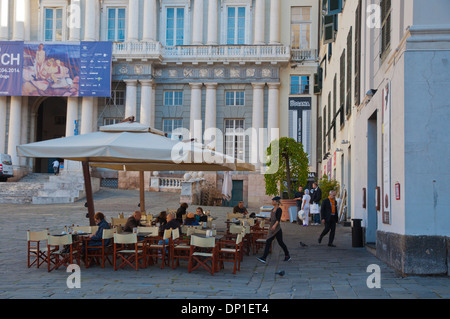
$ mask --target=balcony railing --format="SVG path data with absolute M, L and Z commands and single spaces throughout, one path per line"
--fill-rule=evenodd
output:
M 318 57 L 318 51 L 315 49 L 291 49 L 292 57 L 292 62 L 312 61 L 315 61 Z
M 113 57 L 115 60 L 120 59 L 125 59 L 129 60 L 136 59 L 145 59 L 150 60 L 155 59 L 167 62 L 288 62 L 291 58 L 291 54 L 289 46 L 279 45 L 224 45 L 192 46 L 184 46 L 164 47 L 158 42 L 126 42 L 122 43 L 113 43 Z

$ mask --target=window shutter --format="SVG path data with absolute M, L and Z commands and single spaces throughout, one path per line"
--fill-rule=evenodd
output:
M 329 15 L 333 15 L 338 14 L 342 12 L 342 0 L 328 0 L 328 13 Z
M 335 41 L 336 21 L 336 16 L 334 15 L 328 15 L 324 17 L 324 39 L 323 43 L 326 44 L 331 43 Z

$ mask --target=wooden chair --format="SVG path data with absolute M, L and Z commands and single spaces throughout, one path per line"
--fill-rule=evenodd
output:
M 213 276 L 217 265 L 217 253 L 216 248 L 215 237 L 211 237 L 203 238 L 198 236 L 192 235 L 191 237 L 189 258 L 188 271 L 190 273 L 200 267 L 200 266 L 207 270 Z
M 165 230 L 163 236 L 157 236 L 146 238 L 146 256 L 147 254 L 149 264 L 157 264 L 159 259 L 161 259 L 161 269 L 163 269 L 166 264 L 169 265 L 170 258 L 169 254 L 170 252 L 169 250 L 170 246 L 171 234 L 172 230 L 171 229 Z
M 259 253 L 258 252 L 260 248 L 264 249 L 266 242 L 267 237 L 268 235 L 268 231 L 264 227 L 265 222 L 266 221 L 262 220 L 259 225 L 255 225 L 252 229 L 251 233 L 252 239 L 252 246 L 253 254 Z
M 145 233 L 149 235 L 147 236 L 158 236 L 159 234 L 159 228 L 155 226 L 149 227 L 138 226 L 137 229 L 137 233 L 139 237 L 139 233 Z
M 236 270 L 240 270 L 240 263 L 243 257 L 242 250 L 243 233 L 237 234 L 236 241 L 224 240 L 219 241 L 218 260 L 220 267 L 224 269 L 224 262 L 234 262 L 233 274 L 236 274 Z
M 77 261 L 77 264 L 80 264 L 80 252 L 78 248 L 73 246 L 72 235 L 68 234 L 63 236 L 53 236 L 49 235 L 47 242 L 47 256 L 48 272 L 57 269 L 63 265 L 67 267 L 68 265 L 73 264 L 74 256 Z
M 48 234 L 48 230 L 41 231 L 37 232 L 32 232 L 28 230 L 27 233 L 27 263 L 28 269 L 35 264 L 39 268 L 43 263 L 47 261 L 47 251 L 48 253 L 47 243 L 41 245 L 41 242 L 47 241 Z
M 114 254 L 113 247 L 114 232 L 117 230 L 113 228 L 114 229 L 103 229 L 101 246 L 88 246 L 89 238 L 85 238 L 85 267 L 88 268 L 94 260 L 99 265 L 99 258 L 101 261 L 101 268 L 104 268 L 106 260 L 113 266 L 113 262 L 108 257 Z M 110 243 L 106 244 L 106 242 L 108 239 Z
M 125 226 L 126 223 L 128 219 L 126 218 L 111 218 L 111 225 L 114 226 Z
M 177 229 L 172 230 L 172 240 L 170 244 L 170 254 L 171 264 L 172 270 L 179 266 L 179 260 L 184 259 L 189 260 L 190 242 L 189 237 L 185 236 L 180 236 L 179 228 L 175 228 Z M 176 261 L 176 266 L 174 265 Z
M 129 234 L 120 234 L 114 233 L 114 243 L 113 266 L 115 271 L 119 268 L 123 268 L 127 265 L 133 267 L 136 271 L 140 268 L 146 268 L 145 249 L 138 247 L 138 243 L 137 234 L 133 233 Z M 117 259 L 120 258 L 122 262 L 118 267 L 117 265 Z
M 81 226 L 77 225 L 72 227 L 72 231 L 75 233 L 76 232 L 93 233 L 94 230 L 93 230 L 91 226 Z M 98 226 L 97 225 L 94 234 L 98 228 Z

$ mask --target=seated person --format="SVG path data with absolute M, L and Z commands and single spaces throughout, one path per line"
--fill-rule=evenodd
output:
M 144 226 L 140 223 L 141 217 L 141 212 L 139 211 L 135 211 L 132 216 L 129 217 L 124 227 L 124 232 L 133 232 L 133 229 L 139 226 Z
M 104 214 L 100 212 L 97 212 L 94 216 L 94 218 L 95 222 L 98 227 L 98 228 L 95 234 L 90 234 L 88 238 L 91 240 L 87 241 L 87 247 L 100 247 L 102 246 L 102 242 L 103 230 L 106 229 L 110 229 L 110 225 L 109 224 L 106 220 Z M 84 242 L 83 240 L 83 245 L 81 254 L 84 258 L 85 251 Z M 110 239 L 106 239 L 105 242 L 105 246 L 108 246 L 110 242 Z
M 236 205 L 233 209 L 233 214 L 237 214 L 239 213 L 245 215 L 249 214 L 248 213 L 247 209 L 244 206 L 244 202 L 242 201 L 240 201 L 237 206 Z
M 195 218 L 197 221 L 198 222 L 207 222 L 208 218 L 206 214 L 204 214 L 203 209 L 200 207 L 198 207 L 196 211 Z
M 161 211 L 157 218 L 156 219 L 156 223 L 160 223 L 160 227 L 161 226 L 167 223 L 167 215 L 166 211 Z
M 160 229 L 164 231 L 164 230 L 180 228 L 181 226 L 177 219 L 176 220 L 176 215 L 173 213 L 169 213 L 167 216 L 167 223 L 164 223 L 166 224 L 160 226 Z
M 182 203 L 178 209 L 176 213 L 176 218 L 181 225 L 182 221 L 183 223 L 182 216 L 186 214 L 186 211 L 188 207 L 188 204 L 186 203 Z
M 195 215 L 192 213 L 188 213 L 184 223 L 184 225 L 188 225 L 193 226 L 200 225 L 199 222 L 195 219 Z

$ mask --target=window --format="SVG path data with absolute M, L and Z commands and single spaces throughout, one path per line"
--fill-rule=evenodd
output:
M 184 8 L 167 8 L 166 39 L 166 46 L 183 45 L 184 43 Z
M 120 118 L 104 118 L 103 121 L 103 125 L 111 125 L 120 123 L 123 120 Z
M 64 41 L 63 34 L 63 8 L 58 7 L 54 8 L 46 7 L 44 11 L 45 12 L 44 23 L 44 41 Z
M 311 45 L 311 23 L 312 25 L 311 16 L 311 7 L 292 7 L 291 14 L 291 45 L 292 49 L 310 49 Z
M 245 23 L 246 7 L 228 7 L 227 16 L 227 44 L 231 45 L 234 44 L 245 44 Z
M 125 91 L 121 91 L 117 90 L 111 92 L 111 97 L 106 98 L 106 105 L 113 105 L 120 106 L 125 105 Z
M 346 106 L 346 110 L 345 112 L 348 117 L 351 113 L 352 87 L 352 79 L 351 75 L 353 71 L 352 68 L 352 53 L 353 55 L 352 42 L 353 30 L 351 27 L 348 35 L 347 38 L 347 87 Z
M 243 91 L 227 91 L 225 92 L 226 106 L 244 106 L 245 104 L 245 92 Z
M 381 36 L 381 58 L 384 59 L 390 47 L 391 33 L 391 0 L 382 0 L 381 3 L 381 17 L 382 21 Z
M 180 128 L 182 128 L 182 119 L 174 118 L 166 118 L 168 119 L 163 119 L 163 132 L 166 133 L 169 138 L 172 138 L 172 132 L 177 129 Z
M 183 103 L 183 91 L 164 91 L 164 106 L 181 106 Z
M 310 80 L 309 76 L 304 76 L 292 75 L 291 78 L 291 93 L 289 94 L 309 94 L 310 92 Z
M 126 32 L 125 30 L 126 22 L 126 18 L 125 8 L 108 8 L 108 27 L 107 25 L 108 31 L 108 41 L 112 41 L 121 42 L 125 41 L 125 36 Z
M 244 119 L 225 119 L 225 154 L 234 158 L 240 159 L 241 160 L 245 160 L 245 144 L 244 123 Z
M 340 84 L 339 82 L 340 90 L 340 108 L 338 112 L 340 116 L 340 124 L 341 130 L 345 124 L 345 117 L 344 108 L 345 102 L 346 86 L 345 88 L 346 82 L 346 55 L 345 48 L 340 59 Z
M 361 87 L 360 83 L 361 75 L 361 35 L 362 13 L 362 5 L 361 0 L 359 0 L 359 4 L 356 10 L 355 25 L 355 68 L 354 73 L 355 71 L 354 77 L 355 81 L 354 86 L 354 94 L 355 104 L 359 106 L 360 102 L 361 94 Z

